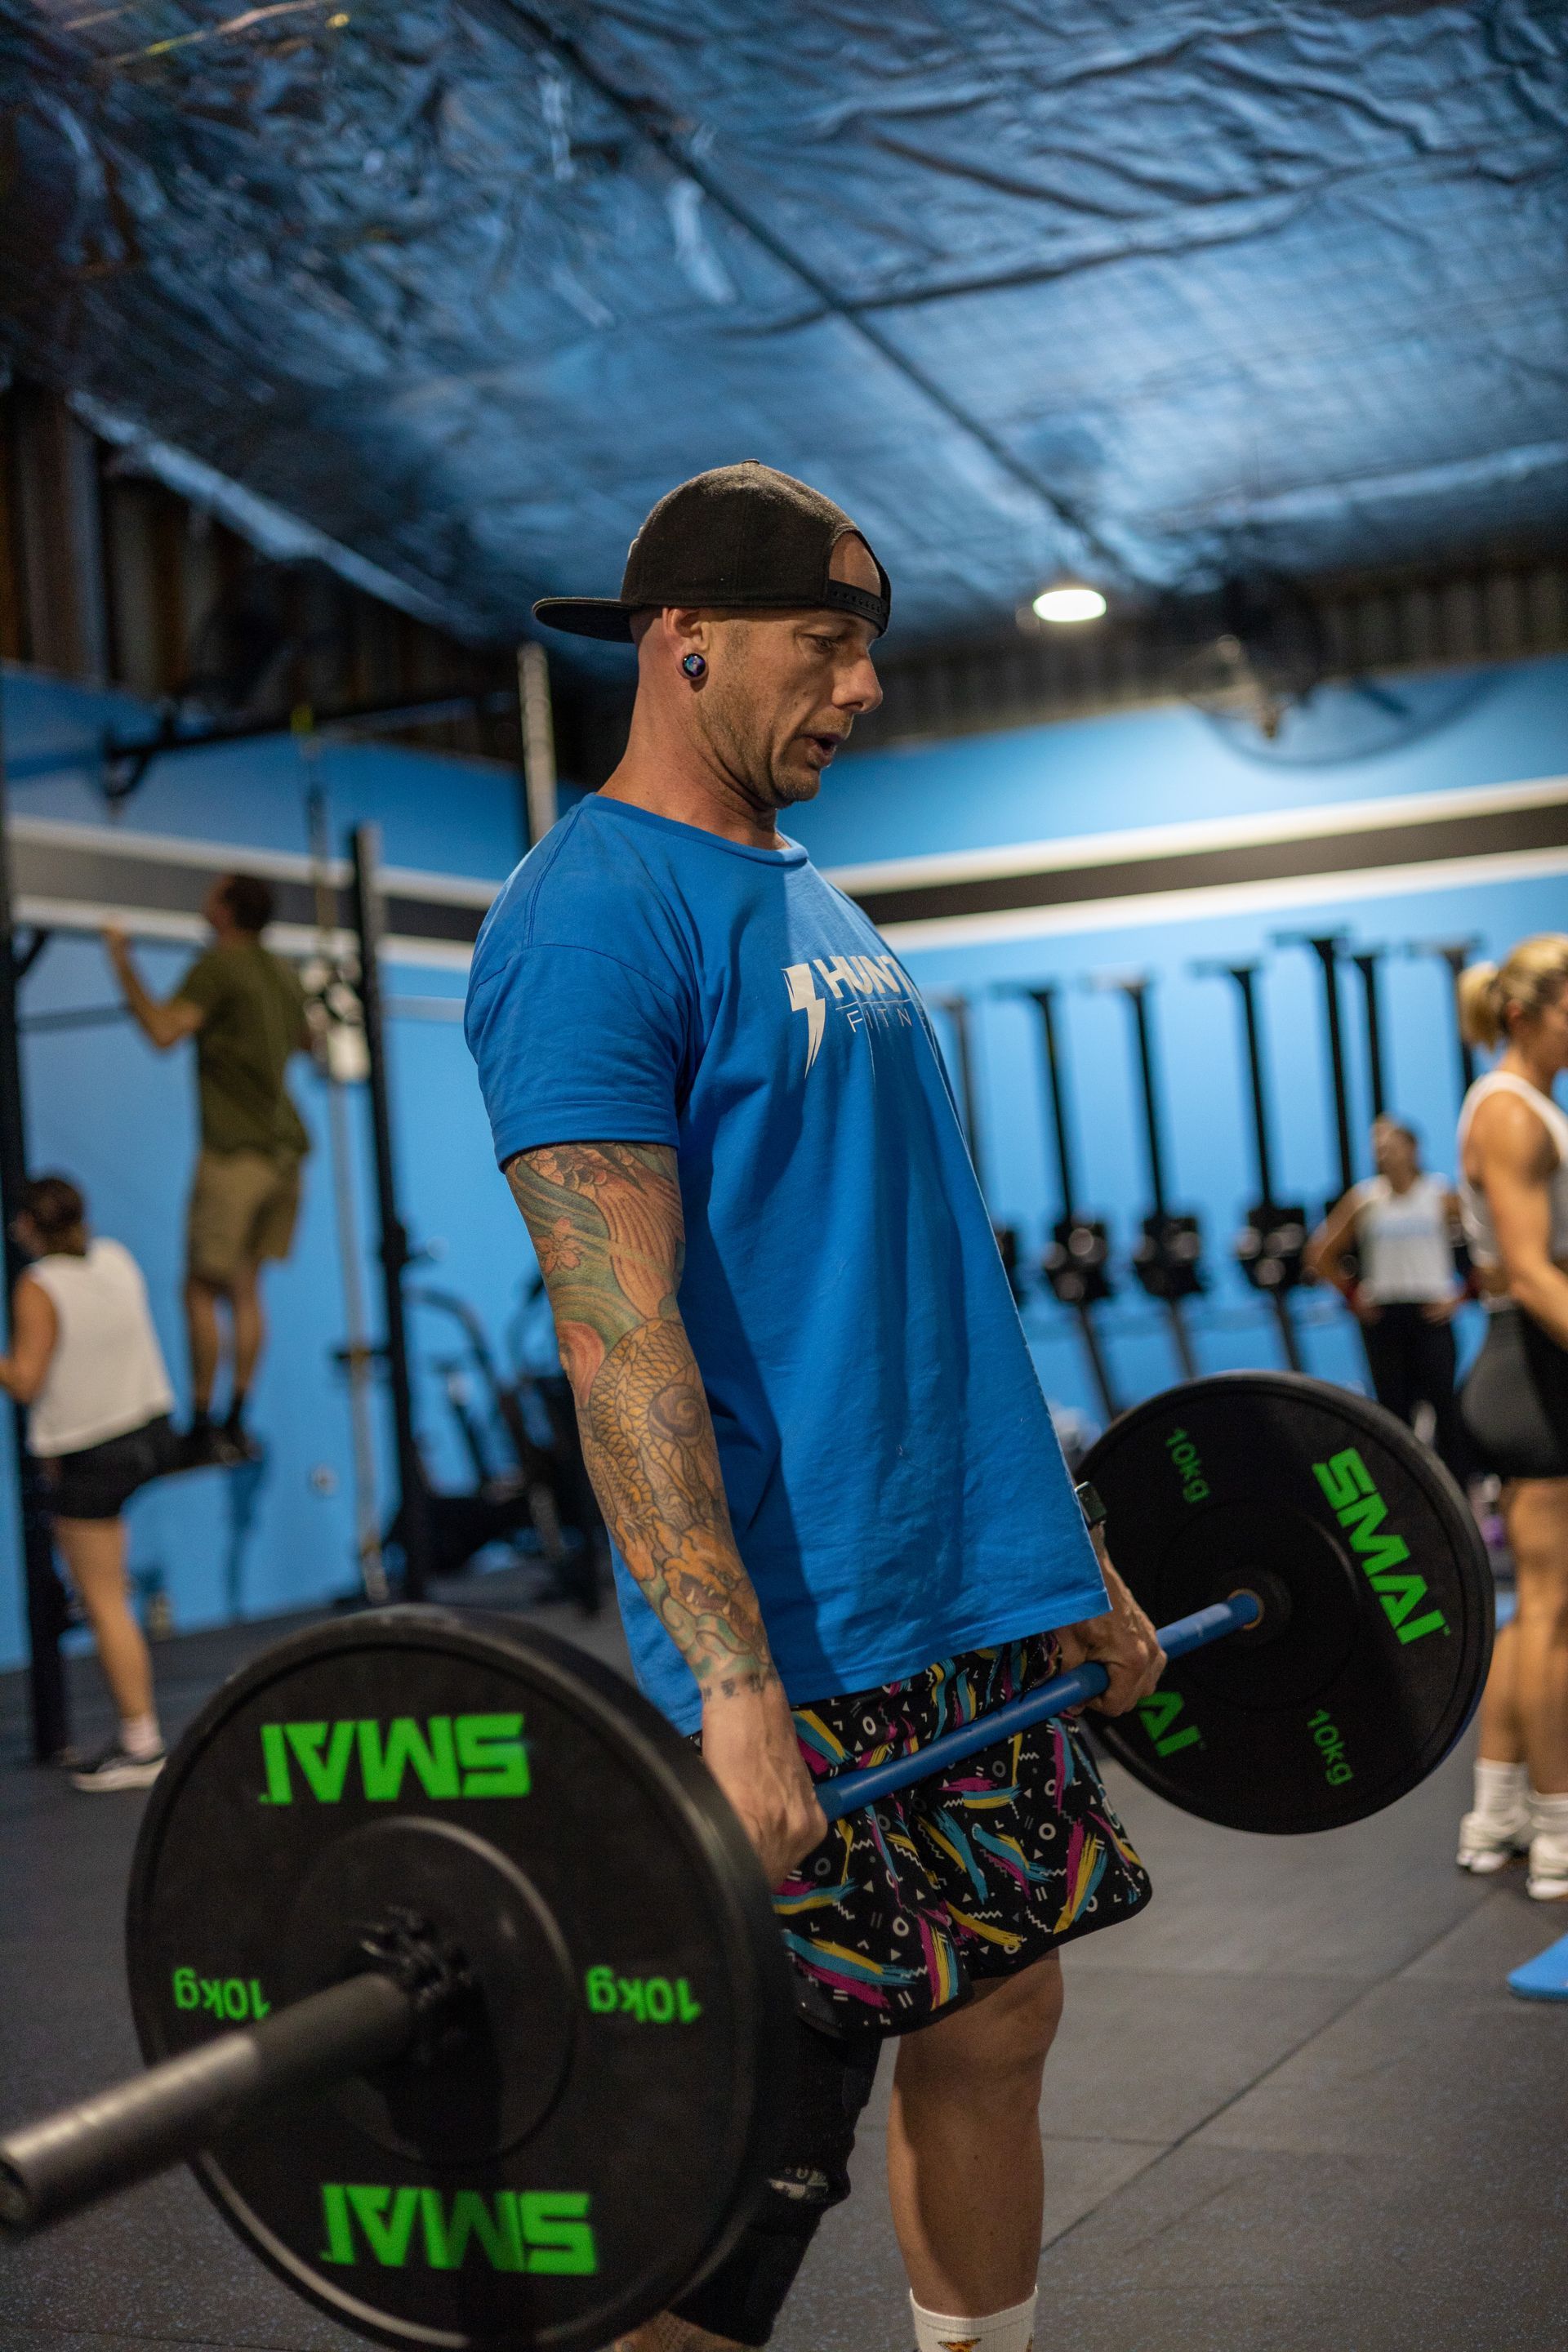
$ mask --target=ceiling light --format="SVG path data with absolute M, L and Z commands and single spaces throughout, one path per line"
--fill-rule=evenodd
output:
M 1100 618 L 1107 610 L 1106 598 L 1099 590 L 1081 583 L 1063 581 L 1043 591 L 1033 599 L 1032 610 L 1041 621 L 1053 624 L 1080 623 Z

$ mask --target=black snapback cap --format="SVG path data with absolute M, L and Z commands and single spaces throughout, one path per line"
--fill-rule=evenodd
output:
M 619 598 L 544 598 L 533 604 L 534 616 L 546 625 L 577 635 L 614 641 L 630 641 L 633 614 L 669 606 L 713 606 L 743 609 L 827 608 L 867 620 L 879 636 L 888 628 L 891 591 L 886 572 L 873 553 L 881 589 L 879 594 L 828 576 L 833 551 L 839 539 L 852 532 L 869 546 L 859 528 L 843 509 L 815 488 L 756 461 L 744 461 L 700 474 L 676 487 L 655 505 L 630 547 Z

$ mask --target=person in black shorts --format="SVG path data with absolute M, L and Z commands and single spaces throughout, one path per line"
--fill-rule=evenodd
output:
M 1375 1396 L 1409 1425 L 1422 1402 L 1433 1410 L 1433 1449 L 1462 1487 L 1474 1468 L 1456 1392 L 1457 1351 L 1452 1318 L 1467 1294 L 1457 1277 L 1453 1246 L 1459 1215 L 1458 1199 L 1446 1178 L 1422 1170 L 1417 1133 L 1407 1123 L 1385 1115 L 1374 1120 L 1372 1134 L 1376 1176 L 1346 1192 L 1311 1237 L 1305 1255 L 1310 1273 L 1340 1289 L 1360 1326 Z M 1356 1271 L 1351 1274 L 1346 1255 L 1354 1246 Z
M 175 1447 L 169 1419 L 173 1399 L 139 1267 L 122 1244 L 89 1235 L 83 1196 L 67 1178 L 51 1174 L 30 1181 L 15 1238 L 33 1260 L 14 1288 L 10 1349 L 0 1360 L 0 1387 L 29 1409 L 28 1446 L 41 1465 L 52 1513 L 55 1540 L 93 1631 L 100 1663 L 118 1712 L 117 1734 L 93 1763 L 72 1775 L 77 1786 L 92 1793 L 147 1786 L 164 1759 L 147 1644 L 129 1604 L 124 1506 L 138 1486 L 174 1466 Z
M 1536 1900 L 1568 1899 L 1568 1117 L 1552 1096 L 1553 1080 L 1568 1066 L 1568 934 L 1543 934 L 1520 942 L 1501 966 L 1478 964 L 1461 976 L 1461 1013 L 1470 1043 L 1503 1048 L 1496 1066 L 1468 1090 L 1458 1124 L 1462 1211 L 1487 1316 L 1487 1335 L 1461 1393 L 1461 1411 L 1480 1463 L 1506 1481 L 1502 1503 L 1519 1595 L 1515 1620 L 1499 1637 L 1481 1708 L 1474 1807 L 1462 1822 L 1458 1862 L 1471 1872 L 1492 1872 L 1528 1850 L 1528 1893 Z
M 494 1139 L 547 1283 L 591 1474 L 613 1538 L 622 1615 L 642 1686 L 700 1749 L 761 1855 L 795 1971 L 800 2008 L 781 2058 L 793 2109 L 788 2141 L 763 2200 L 729 2255 L 621 2352 L 763 2345 L 824 2212 L 846 2195 L 855 2128 L 884 2044 L 896 2046 L 888 2177 L 919 2351 L 1026 2352 L 1032 2341 L 1044 2186 L 1037 2103 L 1062 2000 L 1059 1947 L 1139 1910 L 1149 1883 L 1077 1731 L 1058 1723 L 979 1752 L 957 1770 L 827 1827 L 814 1790 L 821 1775 L 908 1749 L 1088 1655 L 1106 1664 L 1111 1713 L 1151 1690 L 1163 1663 L 1151 1625 L 1091 1542 L 1072 1493 L 918 991 L 871 925 L 777 826 L 781 811 L 812 797 L 857 717 L 880 700 L 870 650 L 889 618 L 888 580 L 850 517 L 814 489 L 751 462 L 695 478 L 659 502 L 633 546 L 620 599 L 547 601 L 542 621 L 637 646 L 638 688 L 626 756 L 606 785 L 558 823 L 502 889 L 475 950 L 466 1019 Z

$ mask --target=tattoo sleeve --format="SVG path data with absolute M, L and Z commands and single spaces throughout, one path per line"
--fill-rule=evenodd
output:
M 734 1546 L 707 1399 L 676 1301 L 685 1243 L 674 1152 L 668 1147 L 597 1142 L 536 1149 L 511 1160 L 505 1172 L 532 1239 L 552 1307 L 563 1362 L 573 1390 L 589 1475 L 619 1550 L 705 1694 L 760 1687 L 774 1674 L 756 1596 Z

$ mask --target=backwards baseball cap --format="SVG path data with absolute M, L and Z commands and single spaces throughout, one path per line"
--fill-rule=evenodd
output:
M 607 640 L 630 641 L 633 614 L 669 606 L 750 609 L 826 608 L 868 621 L 879 636 L 888 628 L 891 587 L 878 559 L 879 594 L 829 576 L 834 547 L 846 535 L 866 536 L 841 508 L 807 485 L 753 460 L 701 473 L 673 488 L 654 507 L 630 547 L 619 598 L 544 598 L 532 606 L 537 620 L 565 632 Z

